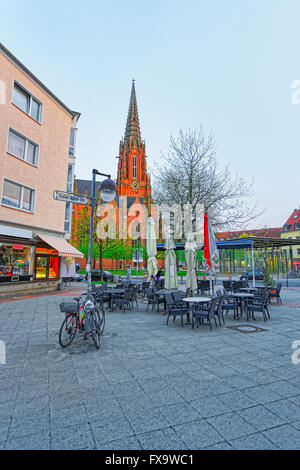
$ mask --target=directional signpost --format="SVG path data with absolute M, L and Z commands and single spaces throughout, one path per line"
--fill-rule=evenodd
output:
M 54 199 L 58 201 L 73 203 L 73 204 L 90 205 L 90 202 L 88 197 L 81 195 L 70 193 L 65 192 L 57 190 L 55 190 L 53 194 Z

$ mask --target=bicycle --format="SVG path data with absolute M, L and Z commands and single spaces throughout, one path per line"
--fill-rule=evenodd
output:
M 65 348 L 71 345 L 75 337 L 77 332 L 84 333 L 84 339 L 87 339 L 88 335 L 90 334 L 96 348 L 100 349 L 100 337 L 104 329 L 105 320 L 104 309 L 99 310 L 92 300 L 85 300 L 81 306 L 80 301 L 82 297 L 74 297 L 74 300 L 78 303 L 70 302 L 64 302 L 60 304 L 60 309 L 62 313 L 65 313 L 65 318 L 61 326 L 59 334 L 59 343 L 62 348 Z

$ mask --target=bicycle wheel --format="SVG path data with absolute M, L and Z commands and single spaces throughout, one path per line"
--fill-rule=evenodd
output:
M 78 321 L 76 316 L 72 315 L 67 315 L 69 316 L 66 316 L 61 326 L 59 334 L 59 343 L 62 348 L 66 348 L 66 347 L 70 346 L 75 337 L 77 331 Z
M 98 309 L 94 309 L 92 313 L 90 318 L 91 322 L 90 324 L 91 334 L 96 349 L 100 349 L 100 317 Z

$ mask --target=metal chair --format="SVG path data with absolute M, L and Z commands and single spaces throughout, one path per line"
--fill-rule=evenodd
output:
M 153 288 L 149 288 L 151 287 L 147 288 L 146 287 L 145 291 L 147 298 L 148 301 L 147 310 L 148 313 L 149 305 L 153 306 L 152 307 L 152 310 L 154 310 L 154 307 L 158 305 L 158 300 L 159 300 L 154 294 Z
M 122 297 L 120 297 L 118 296 L 113 298 L 112 305 L 112 310 L 114 306 L 121 308 L 125 313 L 125 308 L 127 305 L 128 309 L 132 309 L 131 304 L 131 291 L 129 290 L 127 290 Z
M 217 324 L 215 316 L 215 309 L 217 302 L 218 298 L 213 298 L 211 302 L 209 310 L 197 309 L 197 308 L 193 311 L 192 326 L 193 330 L 195 326 L 195 323 L 197 323 L 198 328 L 201 323 L 202 325 L 203 320 L 207 320 L 207 321 L 212 331 L 212 321 L 213 319 L 217 328 Z
M 235 320 L 238 316 L 238 303 L 237 298 L 233 297 L 229 295 L 225 295 L 224 297 L 224 301 L 222 306 L 222 310 L 226 312 L 226 317 L 229 311 L 233 311 L 234 313 L 234 318 Z
M 268 299 L 269 295 L 266 291 L 263 296 L 255 295 L 253 298 L 248 300 L 247 305 L 247 321 L 249 321 L 249 316 L 251 316 L 254 320 L 254 312 L 261 312 L 263 316 L 263 318 L 266 323 L 267 319 L 267 316 L 270 320 L 270 316 L 268 308 Z
M 217 302 L 215 312 L 215 317 L 217 317 L 219 321 L 219 325 L 221 326 L 221 321 L 222 319 L 224 325 L 225 323 L 225 321 L 223 311 L 223 306 L 225 298 L 224 294 L 223 296 L 217 298 Z
M 130 298 L 132 306 L 133 309 L 133 302 L 135 302 L 138 309 L 138 302 L 137 298 L 138 294 L 138 287 L 136 286 L 131 289 L 130 288 L 131 294 L 131 298 Z
M 282 287 L 282 283 L 277 283 L 276 287 L 276 291 L 273 293 L 270 292 L 269 294 L 269 298 L 270 297 L 276 298 L 277 303 L 280 303 L 282 306 L 282 301 L 280 296 L 280 292 Z
M 173 316 L 173 322 L 175 322 L 176 316 L 180 316 L 181 318 L 181 325 L 183 328 L 184 324 L 183 319 L 186 314 L 187 318 L 187 322 L 189 322 L 190 318 L 189 308 L 183 305 L 179 305 L 177 306 L 174 299 L 172 294 L 166 294 L 165 296 L 167 311 L 167 321 L 166 323 L 168 326 L 170 314 L 171 315 Z

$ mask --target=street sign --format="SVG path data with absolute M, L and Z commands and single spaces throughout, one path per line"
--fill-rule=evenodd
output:
M 67 202 L 76 204 L 89 205 L 89 198 L 85 196 L 71 193 L 63 192 L 64 191 L 55 190 L 53 194 L 54 199 L 58 201 Z

